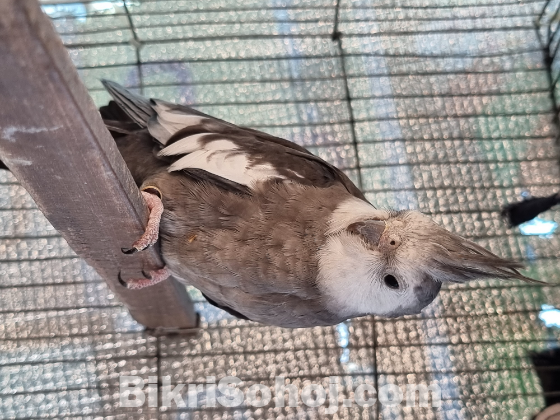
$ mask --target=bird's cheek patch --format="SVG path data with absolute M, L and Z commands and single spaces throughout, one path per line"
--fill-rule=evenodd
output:
M 369 245 L 373 247 L 378 247 L 382 236 L 385 230 L 386 226 L 385 221 L 371 220 L 367 220 L 354 223 L 348 226 L 348 231 L 353 234 L 361 236 L 364 241 Z

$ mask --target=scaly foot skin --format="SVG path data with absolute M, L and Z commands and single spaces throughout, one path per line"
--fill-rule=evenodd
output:
M 119 271 L 118 278 L 119 282 L 126 288 L 135 290 L 144 288 L 152 286 L 161 282 L 167 279 L 170 275 L 169 270 L 166 267 L 156 270 L 149 271 L 148 273 L 142 272 L 146 278 L 136 279 L 130 279 L 125 282 L 122 278 Z
M 145 191 L 140 191 L 150 211 L 148 222 L 144 233 L 133 245 L 131 249 L 122 248 L 122 252 L 126 254 L 133 254 L 139 251 L 141 251 L 156 243 L 158 239 L 160 220 L 164 210 L 162 200 L 156 194 Z
M 157 187 L 147 186 L 141 192 L 150 212 L 148 222 L 144 233 L 133 245 L 131 249 L 122 248 L 122 252 L 126 254 L 132 254 L 143 250 L 157 242 L 159 233 L 159 227 L 164 208 L 161 198 L 161 193 Z M 140 289 L 152 286 L 165 280 L 170 276 L 170 272 L 165 267 L 157 270 L 153 270 L 148 273 L 142 272 L 146 278 L 135 279 L 131 279 L 125 282 L 122 278 L 119 271 L 118 278 L 119 282 L 125 287 L 129 289 Z

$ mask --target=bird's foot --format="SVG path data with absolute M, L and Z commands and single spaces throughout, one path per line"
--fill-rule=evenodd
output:
M 128 289 L 140 289 L 152 286 L 161 282 L 167 279 L 170 275 L 169 270 L 165 267 L 157 270 L 152 270 L 147 273 L 143 271 L 145 278 L 135 279 L 130 279 L 126 281 L 123 280 L 119 271 L 118 278 L 119 283 Z
M 141 251 L 156 243 L 158 239 L 160 221 L 164 210 L 161 198 L 161 192 L 156 187 L 147 187 L 140 191 L 150 211 L 148 222 L 144 234 L 133 244 L 131 248 L 121 248 L 122 252 L 126 254 L 133 254 L 139 251 Z

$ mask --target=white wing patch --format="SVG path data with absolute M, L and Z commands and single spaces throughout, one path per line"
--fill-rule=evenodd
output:
M 195 169 L 201 169 L 229 180 L 249 187 L 272 178 L 284 178 L 271 165 L 257 164 L 250 164 L 248 157 L 231 141 L 225 138 L 208 142 L 200 141 L 211 133 L 203 133 L 186 137 L 163 149 L 158 155 L 163 156 L 168 156 L 186 154 L 171 165 L 168 169 L 171 172 L 190 168 Z
M 157 114 L 157 124 L 149 124 L 148 128 L 150 132 L 150 134 L 156 138 L 165 145 L 170 137 L 178 131 L 186 127 L 197 125 L 207 118 L 197 115 L 190 115 L 183 112 L 178 112 L 170 107 L 170 105 L 162 101 L 156 100 L 152 100 L 156 103 L 153 107 Z
M 187 169 L 200 169 L 245 186 L 252 187 L 257 183 L 266 181 L 273 178 L 287 179 L 279 174 L 271 164 L 254 164 L 249 161 L 249 156 L 244 152 L 233 142 L 226 138 L 209 140 L 204 137 L 215 133 L 201 133 L 188 136 L 173 143 L 160 151 L 159 156 L 170 156 L 183 155 L 168 168 L 169 172 Z M 186 114 L 183 110 L 175 108 L 172 104 L 157 100 L 153 100 L 153 107 L 157 115 L 157 120 L 148 125 L 149 133 L 165 146 L 171 137 L 180 130 L 190 126 L 200 125 L 208 118 L 203 116 Z M 294 175 L 304 178 L 293 170 Z
M 201 147 L 198 141 L 210 133 L 201 133 L 199 134 L 192 135 L 180 140 L 175 142 L 169 146 L 166 147 L 158 153 L 161 156 L 170 156 L 174 155 L 191 153 L 201 148 Z

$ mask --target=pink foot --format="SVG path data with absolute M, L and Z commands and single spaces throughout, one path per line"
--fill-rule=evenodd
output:
M 161 282 L 167 279 L 170 275 L 169 270 L 165 267 L 157 270 L 153 270 L 148 273 L 142 273 L 148 278 L 136 279 L 131 279 L 125 282 L 122 278 L 119 271 L 118 279 L 121 284 L 125 287 L 129 289 L 140 289 L 152 286 Z
M 139 251 L 141 251 L 156 243 L 158 239 L 159 227 L 164 208 L 160 197 L 154 193 L 144 191 L 140 191 L 150 211 L 148 222 L 144 233 L 133 245 L 131 249 L 122 248 L 122 252 L 126 254 L 133 254 Z M 154 188 L 147 188 L 147 190 L 154 190 Z

